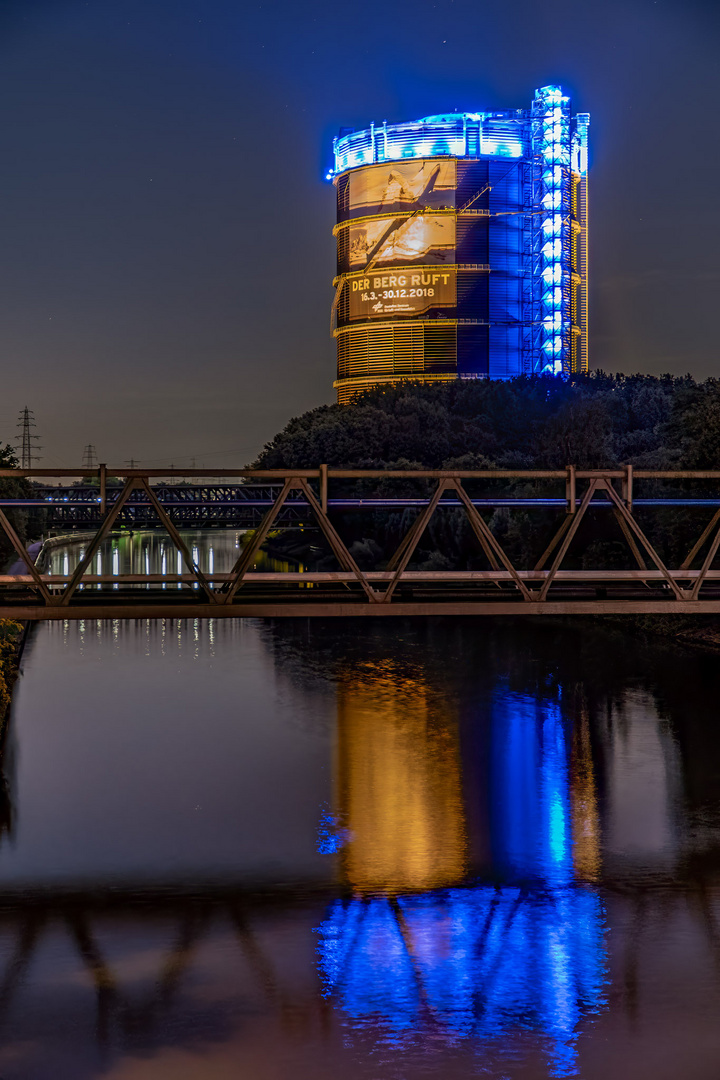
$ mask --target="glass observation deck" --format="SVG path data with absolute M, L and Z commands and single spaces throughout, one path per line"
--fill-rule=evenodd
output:
M 334 165 L 328 174 L 328 180 L 347 170 L 376 162 L 439 156 L 471 157 L 494 156 L 520 158 L 529 153 L 528 113 L 522 110 L 501 113 L 460 113 L 429 116 L 416 121 L 397 124 L 372 124 L 369 128 L 344 134 L 334 140 Z
M 343 132 L 333 142 L 333 165 L 325 177 L 330 180 L 340 173 L 369 164 L 406 159 L 445 156 L 464 158 L 500 157 L 515 159 L 532 156 L 538 142 L 561 141 L 563 136 L 555 134 L 560 116 L 569 119 L 569 98 L 563 94 L 560 87 L 548 86 L 536 91 L 533 109 L 482 113 L 454 113 L 431 115 L 412 122 L 372 124 L 364 130 Z M 573 123 L 572 154 L 572 169 L 584 177 L 587 170 L 587 128 L 590 120 L 588 114 L 578 114 Z M 542 117 L 544 127 L 540 133 L 537 122 Z

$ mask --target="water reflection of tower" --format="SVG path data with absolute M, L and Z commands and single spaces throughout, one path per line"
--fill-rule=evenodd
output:
M 562 702 L 559 698 L 499 691 L 465 709 L 461 725 L 457 700 L 423 675 L 402 673 L 392 661 L 374 660 L 342 675 L 338 687 L 338 725 L 336 817 L 348 839 L 341 857 L 344 880 L 359 892 L 399 892 L 451 886 L 469 874 L 507 880 L 538 880 L 561 887 L 574 879 L 597 880 L 600 870 L 600 824 L 588 711 L 582 702 Z
M 505 693 L 494 702 L 492 730 L 492 810 L 493 864 L 512 877 L 540 879 L 556 886 L 568 885 L 577 875 L 595 880 L 599 869 L 597 806 L 587 719 L 581 712 L 577 724 L 565 714 L 559 697 Z
M 343 877 L 356 895 L 333 901 L 319 930 L 318 964 L 324 992 L 362 1032 L 398 1044 L 426 1029 L 439 1047 L 445 1040 L 482 1039 L 497 1047 L 520 1028 L 544 1038 L 551 1076 L 575 1075 L 578 1021 L 602 1005 L 605 956 L 602 905 L 594 890 L 573 883 L 577 865 L 593 865 L 592 829 L 577 848 L 575 827 L 595 824 L 592 773 L 588 773 L 588 744 L 571 738 L 571 728 L 556 700 L 499 690 L 467 717 L 474 739 L 461 742 L 456 699 L 435 686 L 430 676 L 409 675 L 390 661 L 377 660 L 354 666 L 339 679 L 336 809 Z
M 571 803 L 574 869 L 576 877 L 587 881 L 598 880 L 601 868 L 600 827 L 597 787 L 591 740 L 590 719 L 586 703 L 581 700 L 574 716 L 570 764 L 570 793 Z
M 338 688 L 337 816 L 350 836 L 342 855 L 343 878 L 357 891 L 390 892 L 416 891 L 452 885 L 463 879 L 466 863 L 466 833 L 462 802 L 457 712 L 443 694 L 431 688 L 422 677 L 401 673 L 391 661 L 368 662 L 341 677 Z
M 597 880 L 600 867 L 600 831 L 595 777 L 587 709 L 568 710 L 559 697 L 513 692 L 504 687 L 479 699 L 472 697 L 463 708 L 461 731 L 464 797 L 468 827 L 468 857 L 473 873 L 507 881 L 541 881 L 559 887 L 574 879 Z

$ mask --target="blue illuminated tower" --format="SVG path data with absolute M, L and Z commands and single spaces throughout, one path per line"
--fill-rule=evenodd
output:
M 337 400 L 344 402 L 371 386 L 410 378 L 427 382 L 479 377 L 506 378 L 525 373 L 569 374 L 588 370 L 587 327 L 587 210 L 588 114 L 572 115 L 570 99 L 557 86 L 539 88 L 530 109 L 487 113 L 442 114 L 403 124 L 374 124 L 361 131 L 343 131 L 334 143 L 334 166 L 327 176 L 337 185 L 337 264 L 332 319 L 338 350 Z

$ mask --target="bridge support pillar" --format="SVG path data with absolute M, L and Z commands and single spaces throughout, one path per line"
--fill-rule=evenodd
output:
M 328 504 L 328 464 L 322 464 L 319 466 L 320 486 L 320 501 L 322 510 L 324 514 L 327 514 Z
M 632 513 L 633 493 L 633 465 L 627 465 L 625 476 L 622 481 L 622 497 L 628 511 Z
M 576 503 L 576 467 L 572 465 L 567 466 L 566 489 L 566 499 L 567 501 L 566 514 L 575 514 L 577 508 Z

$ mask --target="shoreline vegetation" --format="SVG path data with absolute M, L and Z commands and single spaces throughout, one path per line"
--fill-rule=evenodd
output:
M 506 381 L 479 379 L 428 385 L 409 381 L 373 389 L 346 406 L 323 405 L 292 419 L 264 448 L 252 466 L 260 468 L 315 468 L 321 461 L 332 467 L 379 469 L 515 469 L 612 468 L 628 465 L 649 470 L 720 469 L 720 379 L 698 382 L 689 376 L 610 375 L 600 371 L 566 380 L 550 376 L 525 376 Z M 429 570 L 481 568 L 482 556 L 461 510 L 447 510 L 433 518 L 417 548 L 415 566 Z M 412 512 L 380 513 L 337 513 L 339 529 L 360 566 L 383 566 L 410 525 Z M 558 525 L 557 511 L 510 511 L 502 507 L 486 519 L 515 565 L 533 565 Z M 564 565 L 570 567 L 631 568 L 633 557 L 612 515 L 593 514 L 583 522 Z M 712 511 L 636 509 L 636 515 L 664 561 L 680 565 Z M 709 616 L 605 616 L 640 634 L 674 636 L 685 644 L 720 649 L 720 620 Z M 330 568 L 331 561 L 317 533 L 307 529 L 274 539 L 269 549 L 277 557 L 293 557 L 316 569 Z M 422 481 L 409 481 L 390 489 L 386 481 L 357 481 L 342 488 L 346 495 L 425 493 Z M 692 493 L 698 497 L 716 496 L 712 485 L 660 485 L 645 481 L 635 496 Z M 503 481 L 503 494 L 538 497 L 558 493 L 543 482 Z
M 20 650 L 23 638 L 24 628 L 21 623 L 11 620 L 0 620 L 0 749 L 3 744 L 11 700 L 12 689 L 18 675 Z
M 320 461 L 339 468 L 556 469 L 572 464 L 579 468 L 617 467 L 628 464 L 645 469 L 700 469 L 720 466 L 720 380 L 712 378 L 700 383 L 687 376 L 609 375 L 600 371 L 566 380 L 551 376 L 523 376 L 504 381 L 479 379 L 430 384 L 409 381 L 370 390 L 347 405 L 323 405 L 294 418 L 266 445 L 252 466 L 260 468 L 316 468 Z

